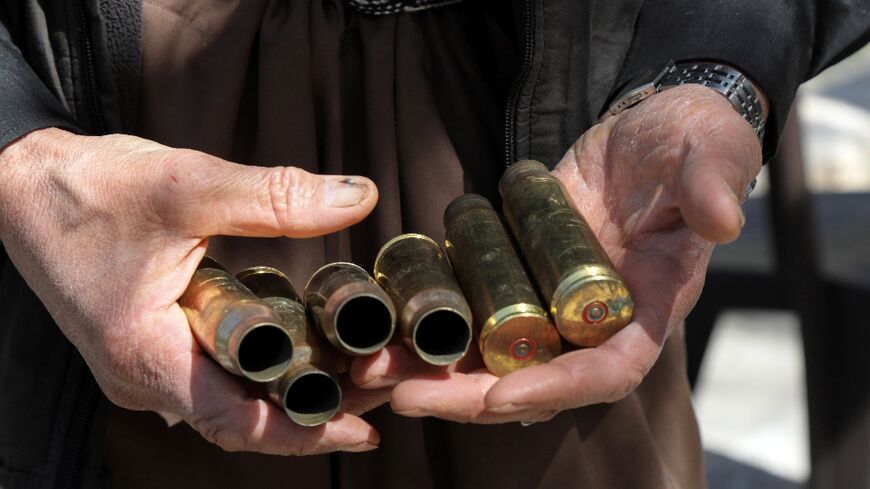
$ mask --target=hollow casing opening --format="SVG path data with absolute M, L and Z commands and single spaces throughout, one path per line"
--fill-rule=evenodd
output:
M 322 372 L 311 372 L 303 375 L 291 383 L 284 394 L 284 403 L 285 409 L 290 417 L 299 424 L 310 426 L 321 424 L 332 418 L 339 408 L 341 401 L 341 390 L 337 383 L 328 375 Z
M 457 360 L 464 355 L 469 345 L 471 332 L 468 324 L 461 315 L 451 310 L 437 310 L 425 315 L 419 322 L 414 333 L 414 343 L 424 360 L 439 365 L 447 364 Z
M 245 376 L 253 380 L 264 382 L 275 378 L 285 371 L 292 357 L 293 347 L 292 342 L 286 332 L 276 325 L 267 324 L 258 326 L 247 332 L 241 340 L 238 349 L 238 364 Z
M 342 306 L 336 317 L 336 333 L 340 341 L 349 347 L 356 350 L 368 350 L 380 348 L 390 339 L 393 331 L 393 317 L 388 307 L 380 299 L 369 296 L 359 296 L 351 299 Z

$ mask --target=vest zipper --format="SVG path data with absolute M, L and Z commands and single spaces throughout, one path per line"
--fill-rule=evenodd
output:
M 84 362 L 80 360 L 83 377 L 79 387 L 79 393 L 67 433 L 65 448 L 59 464 L 55 488 L 76 489 L 82 486 L 82 472 L 87 454 L 87 448 L 100 395 L 96 382 Z M 83 64 L 80 74 L 83 78 L 88 112 L 93 124 L 92 130 L 97 134 L 106 134 L 106 126 L 100 106 L 97 87 L 94 53 L 83 0 L 74 1 L 80 32 L 80 47 Z
M 91 433 L 100 393 L 95 381 L 83 361 L 77 360 L 81 362 L 82 378 L 79 388 L 79 393 L 68 430 L 64 452 L 59 465 L 58 476 L 55 487 L 63 489 L 78 489 L 82 487 L 82 473 L 87 453 L 87 447 Z M 79 354 L 72 352 L 74 356 Z M 76 361 L 75 357 L 71 360 Z
M 516 161 L 516 134 L 518 102 L 524 86 L 531 70 L 532 60 L 535 45 L 534 30 L 534 17 L 533 0 L 525 0 L 523 7 L 523 39 L 521 68 L 511 88 L 505 110 L 505 166 L 509 166 Z
M 90 27 L 87 21 L 84 2 L 87 0 L 79 0 L 75 2 L 81 31 L 80 43 L 81 53 L 83 57 L 84 67 L 81 71 L 84 79 L 88 109 L 93 120 L 94 127 L 91 128 L 98 134 L 106 134 L 106 126 L 101 109 L 99 99 L 97 86 L 95 62 L 93 48 L 90 33 Z

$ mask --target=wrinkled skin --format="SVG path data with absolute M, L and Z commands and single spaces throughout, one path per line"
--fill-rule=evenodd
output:
M 365 218 L 377 201 L 377 189 L 367 178 L 355 177 L 351 186 L 337 176 L 315 176 L 297 169 L 244 167 L 197 152 L 174 149 L 131 136 L 84 137 L 53 129 L 35 131 L 0 152 L 0 238 L 14 264 L 82 355 L 109 399 L 124 408 L 159 411 L 182 418 L 207 439 L 225 449 L 300 455 L 340 450 L 361 451 L 375 449 L 380 439 L 373 428 L 356 416 L 390 399 L 395 412 L 410 416 L 436 416 L 457 421 L 486 423 L 546 420 L 563 409 L 624 398 L 635 388 L 654 363 L 666 338 L 696 302 L 713 243 L 735 240 L 741 226 L 740 195 L 760 168 L 760 147 L 750 128 L 720 95 L 703 87 L 682 87 L 659 94 L 586 132 L 555 169 L 631 289 L 636 303 L 634 322 L 599 348 L 568 352 L 546 365 L 529 368 L 498 379 L 482 369 L 477 354 L 448 369 L 425 366 L 399 345 L 352 364 L 351 377 L 362 390 L 345 383 L 345 413 L 317 429 L 296 426 L 275 406 L 249 395 L 242 380 L 225 372 L 198 347 L 177 302 L 213 235 L 310 237 L 335 231 Z
M 0 237 L 13 262 L 68 338 L 82 354 L 103 391 L 113 403 L 129 409 L 158 411 L 183 419 L 206 438 L 225 449 L 301 455 L 339 450 L 362 451 L 377 448 L 378 432 L 352 413 L 361 413 L 386 401 L 388 390 L 366 392 L 345 386 L 345 413 L 319 428 L 303 428 L 292 423 L 282 410 L 265 401 L 249 396 L 244 381 L 222 370 L 198 345 L 177 302 L 205 251 L 209 235 L 309 237 L 336 231 L 360 220 L 370 212 L 377 200 L 377 188 L 367 178 L 353 177 L 353 184 L 338 176 L 317 176 L 292 168 L 262 168 L 242 166 L 191 150 L 177 150 L 131 136 L 84 137 L 53 129 L 35 131 L 8 146 L 0 155 Z
M 356 361 L 352 369 L 353 381 L 365 388 L 395 387 L 391 398 L 392 410 L 411 417 L 432 416 L 462 422 L 487 423 L 547 420 L 562 410 L 604 402 L 615 402 L 627 396 L 638 386 L 657 359 L 669 334 L 682 322 L 698 299 L 713 246 L 736 239 L 744 222 L 741 205 L 745 189 L 761 168 L 761 146 L 752 129 L 720 94 L 702 86 L 684 86 L 662 92 L 590 129 L 570 148 L 553 172 L 565 185 L 573 201 L 589 223 L 632 292 L 635 303 L 634 321 L 600 347 L 567 352 L 547 364 L 524 369 L 499 378 L 485 371 L 477 355 L 448 370 L 425 367 L 403 347 L 392 347 L 373 357 Z

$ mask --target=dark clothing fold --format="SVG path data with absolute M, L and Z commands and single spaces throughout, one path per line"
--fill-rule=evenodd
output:
M 821 1 L 799 0 L 786 1 L 730 0 L 722 2 L 699 2 L 695 0 L 656 0 L 645 2 L 638 15 L 635 33 L 622 70 L 615 84 L 617 91 L 642 73 L 654 74 L 660 71 L 669 60 L 712 60 L 729 64 L 746 74 L 763 89 L 770 102 L 771 111 L 766 126 L 764 144 L 764 160 L 773 158 L 794 97 L 799 85 L 870 41 L 870 3 L 865 0 L 841 0 Z
M 444 234 L 441 215 L 449 201 L 467 191 L 494 198 L 502 160 L 500 124 L 507 85 L 475 57 L 475 53 L 499 53 L 511 23 L 490 22 L 485 37 L 469 28 L 486 24 L 464 5 L 403 16 L 375 17 L 356 14 L 335 1 L 240 3 L 225 11 L 200 7 L 206 1 L 148 0 L 144 7 L 142 100 L 139 127 L 144 136 L 172 146 L 187 146 L 257 166 L 290 163 L 312 172 L 367 175 L 378 185 L 381 200 L 370 218 L 336 235 L 308 240 L 212 238 L 208 252 L 233 271 L 263 262 L 283 269 L 300 285 L 327 260 L 352 260 L 370 269 L 379 246 L 401 232 L 421 232 L 441 241 Z M 674 340 L 650 382 L 661 387 L 640 390 L 622 402 L 563 413 L 551 421 L 524 428 L 519 425 L 481 426 L 402 418 L 383 408 L 365 416 L 381 433 L 382 445 L 370 454 L 338 454 L 339 488 L 625 487 L 703 487 L 699 440 L 689 401 L 679 339 Z M 282 487 L 288 479 L 322 488 L 332 474 L 328 456 L 292 459 L 221 453 L 183 425 L 167 429 L 155 415 L 112 409 L 107 436 L 106 463 L 117 487 L 210 487 L 218 480 L 225 486 Z M 623 456 L 635 468 L 629 472 L 613 468 Z M 152 471 L 151 465 L 175 467 L 175 460 L 185 460 L 178 470 Z M 515 53 L 490 54 L 506 66 Z
M 798 83 L 867 42 L 868 6 L 848 1 L 797 0 L 787 5 L 775 0 L 705 2 L 703 8 L 677 1 L 471 0 L 412 13 L 371 16 L 337 0 L 16 0 L 0 3 L 0 148 L 34 129 L 57 126 L 84 133 L 129 132 L 173 146 L 193 148 L 248 165 L 295 165 L 317 173 L 361 174 L 373 178 L 380 191 L 379 207 L 363 223 L 331 236 L 304 240 L 213 237 L 209 251 L 234 271 L 257 263 L 282 267 L 300 288 L 313 270 L 330 260 L 352 260 L 368 268 L 381 243 L 401 232 L 422 232 L 440 240 L 443 236 L 441 213 L 452 197 L 472 191 L 497 199 L 495 186 L 504 165 L 515 159 L 536 158 L 552 165 L 595 120 L 620 84 L 667 59 L 719 59 L 745 70 L 768 94 L 774 115 L 788 109 Z M 308 484 L 314 487 L 488 487 L 703 488 L 699 439 L 689 399 L 681 333 L 675 334 L 641 387 L 624 401 L 561 413 L 551 421 L 524 428 L 519 425 L 480 426 L 398 417 L 384 406 L 366 417 L 382 434 L 381 448 L 371 453 L 295 458 L 221 452 L 183 424 L 168 428 L 157 415 L 109 407 L 83 362 L 9 261 L 3 261 L 0 280 L 0 487 L 279 487 Z M 776 145 L 776 130 L 769 132 L 766 152 Z

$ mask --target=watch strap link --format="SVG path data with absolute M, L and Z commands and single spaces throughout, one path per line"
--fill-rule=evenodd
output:
M 688 84 L 700 84 L 718 91 L 730 101 L 737 112 L 749 123 L 760 139 L 763 138 L 764 124 L 761 105 L 758 95 L 751 82 L 740 72 L 727 66 L 719 64 L 698 62 L 697 63 L 673 65 L 661 79 L 660 84 L 660 90 Z
M 686 84 L 699 84 L 716 90 L 728 99 L 734 108 L 750 125 L 760 140 L 763 139 L 764 125 L 761 102 L 753 84 L 739 71 L 728 66 L 712 62 L 689 62 L 677 64 L 671 61 L 653 79 L 621 93 L 601 118 L 602 121 L 627 109 L 654 94 L 670 88 Z
M 665 68 L 656 75 L 654 79 L 648 82 L 620 94 L 616 101 L 609 107 L 602 120 L 610 116 L 615 115 L 660 91 L 661 81 L 666 76 L 675 68 L 674 62 L 670 61 Z

